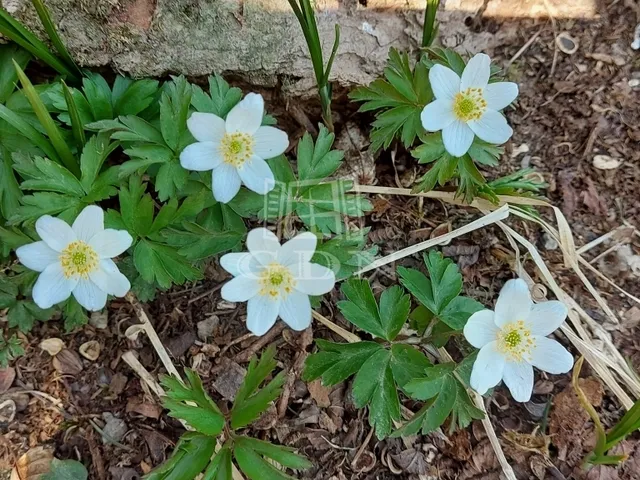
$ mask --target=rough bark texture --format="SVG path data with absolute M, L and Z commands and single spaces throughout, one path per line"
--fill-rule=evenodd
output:
M 159 76 L 178 73 L 195 76 L 217 73 L 239 73 L 246 80 L 257 85 L 272 86 L 279 83 L 293 95 L 313 90 L 313 74 L 304 38 L 287 0 L 46 0 L 55 22 L 72 55 L 84 66 L 108 66 L 134 77 Z M 421 36 L 425 0 L 315 0 L 319 28 L 326 56 L 330 52 L 336 22 L 342 27 L 342 40 L 332 73 L 332 79 L 344 85 L 369 83 L 382 72 L 391 46 L 407 49 L 418 47 Z M 465 19 L 483 9 L 483 0 L 448 0 L 440 15 L 440 41 L 446 46 L 469 52 L 488 51 L 502 39 L 488 32 L 472 33 L 465 23 Z M 43 31 L 28 0 L 0 0 L 4 7 L 38 33 Z M 518 9 L 519 1 L 498 0 L 492 4 L 505 6 L 508 16 Z M 530 13 L 544 7 L 543 0 L 530 0 L 523 2 Z M 561 0 L 551 0 L 552 5 Z M 484 9 L 496 9 L 490 5 Z

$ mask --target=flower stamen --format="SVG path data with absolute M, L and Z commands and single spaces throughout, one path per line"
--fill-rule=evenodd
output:
M 284 299 L 292 292 L 296 282 L 290 270 L 286 267 L 280 264 L 273 262 L 266 267 L 260 274 L 259 279 L 260 286 L 259 295 L 268 295 L 275 299 Z
M 472 120 L 479 120 L 482 116 L 487 107 L 487 103 L 483 96 L 483 89 L 479 88 L 469 88 L 456 94 L 453 104 L 453 112 L 458 119 L 465 122 Z
M 99 265 L 99 258 L 97 252 L 89 245 L 82 241 L 71 242 L 60 254 L 59 257 L 65 278 L 70 278 L 75 276 L 79 276 L 84 279 L 88 278 L 89 274 L 97 270 Z
M 224 162 L 237 168 L 243 165 L 253 154 L 255 141 L 251 135 L 245 133 L 238 132 L 234 133 L 226 133 L 223 137 L 220 143 L 219 150 Z
M 505 355 L 511 361 L 519 362 L 523 360 L 530 361 L 532 351 L 535 346 L 535 342 L 532 336 L 531 331 L 523 320 L 520 320 L 503 326 L 499 333 L 497 338 L 499 351 Z

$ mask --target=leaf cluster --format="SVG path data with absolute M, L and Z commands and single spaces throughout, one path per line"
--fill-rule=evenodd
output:
M 174 377 L 165 377 L 161 382 L 168 392 L 164 403 L 171 416 L 187 422 L 195 431 L 183 434 L 172 455 L 166 462 L 145 476 L 146 480 L 191 480 L 201 473 L 206 480 L 231 480 L 234 462 L 250 480 L 289 480 L 293 478 L 274 465 L 278 464 L 283 468 L 299 470 L 311 467 L 311 463 L 292 449 L 242 435 L 237 432 L 248 426 L 262 415 L 273 401 L 281 394 L 285 379 L 283 372 L 268 380 L 276 366 L 275 347 L 271 345 L 258 360 L 255 356 L 250 362 L 245 379 L 239 389 L 229 413 L 225 415 L 205 391 L 201 379 L 193 371 L 185 370 L 187 380 L 183 383 Z M 217 437 L 223 433 L 225 437 L 221 448 L 217 449 Z
M 269 161 L 276 181 L 275 188 L 265 196 L 263 206 L 259 214 L 263 219 L 278 219 L 295 213 L 310 230 L 328 234 L 342 234 L 346 232 L 343 217 L 348 216 L 360 217 L 373 208 L 370 202 L 361 195 L 349 193 L 353 186 L 351 181 L 327 179 L 338 170 L 343 160 L 343 152 L 331 149 L 336 136 L 320 124 L 319 134 L 315 142 L 309 133 L 305 134 L 298 144 L 297 157 L 298 174 L 296 175 L 286 157 L 281 156 Z
M 366 87 L 358 87 L 349 95 L 351 99 L 357 102 L 364 102 L 359 111 L 364 112 L 375 112 L 376 118 L 372 125 L 371 138 L 372 143 L 371 147 L 375 152 L 381 148 L 387 149 L 395 139 L 400 140 L 406 149 L 412 147 L 418 135 L 424 132 L 420 119 L 420 115 L 425 106 L 432 101 L 433 95 L 428 76 L 428 63 L 421 60 L 417 62 L 412 67 L 408 54 L 399 52 L 393 48 L 389 51 L 389 58 L 387 66 L 384 71 L 384 78 L 379 78 Z

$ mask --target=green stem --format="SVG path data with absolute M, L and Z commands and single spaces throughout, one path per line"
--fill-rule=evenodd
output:
M 423 30 L 422 43 L 422 47 L 425 48 L 430 47 L 434 40 L 437 29 L 435 19 L 440 0 L 427 0 Z

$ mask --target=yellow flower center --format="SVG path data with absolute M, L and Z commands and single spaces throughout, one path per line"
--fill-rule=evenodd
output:
M 223 136 L 219 148 L 221 154 L 225 163 L 229 164 L 237 168 L 246 162 L 250 158 L 253 153 L 255 141 L 251 135 L 244 133 L 237 132 L 235 133 L 228 133 Z
M 64 276 L 68 278 L 79 276 L 85 279 L 93 272 L 98 269 L 99 261 L 98 255 L 92 247 L 83 241 L 76 241 L 71 243 L 61 252 L 59 256 Z
M 268 265 L 261 273 L 259 277 L 260 288 L 259 295 L 267 295 L 275 299 L 282 299 L 289 295 L 292 292 L 296 282 L 290 270 L 284 266 L 274 262 Z
M 486 110 L 487 104 L 483 96 L 483 92 L 481 88 L 469 88 L 455 95 L 453 106 L 453 111 L 458 120 L 466 122 L 480 119 L 485 110 Z
M 535 345 L 531 332 L 524 321 L 521 320 L 507 324 L 503 327 L 498 334 L 498 350 L 511 361 L 531 360 L 531 353 Z

